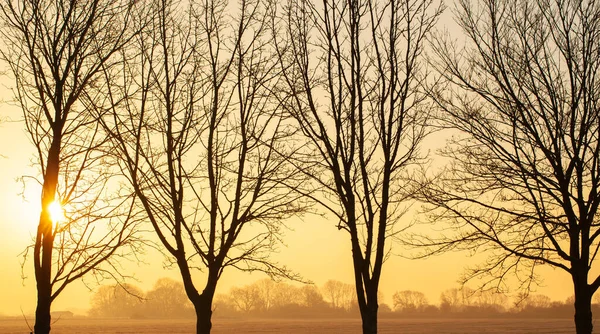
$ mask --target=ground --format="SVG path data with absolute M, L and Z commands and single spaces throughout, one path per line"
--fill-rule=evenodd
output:
M 539 334 L 543 333 L 552 334 L 560 334 L 573 333 L 574 327 L 571 319 L 443 319 L 435 320 L 381 319 L 379 325 L 379 333 L 384 334 L 398 333 L 407 334 L 469 334 L 482 333 L 493 334 L 524 333 Z M 234 320 L 214 319 L 213 334 L 243 333 L 332 334 L 360 334 L 360 321 L 351 319 L 281 320 Z M 52 334 L 71 334 L 75 333 L 98 334 L 126 334 L 143 333 L 147 334 L 190 333 L 194 332 L 194 320 L 116 320 L 88 319 L 60 319 L 53 324 Z M 7 334 L 28 334 L 29 330 L 24 319 L 0 320 L 0 333 Z

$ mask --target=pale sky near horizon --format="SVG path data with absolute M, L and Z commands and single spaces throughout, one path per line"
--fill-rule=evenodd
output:
M 16 179 L 22 176 L 36 174 L 36 169 L 32 164 L 35 151 L 25 132 L 23 122 L 0 122 L 0 254 L 0 315 L 18 315 L 22 312 L 32 314 L 35 308 L 35 281 L 32 271 L 32 258 L 25 263 L 26 280 L 21 279 L 21 254 L 30 243 L 35 232 L 39 215 L 39 189 L 29 182 L 23 197 L 23 185 Z M 286 232 L 285 241 L 288 247 L 282 247 L 279 254 L 274 254 L 274 258 L 320 286 L 330 278 L 349 283 L 353 281 L 349 238 L 347 233 L 336 228 L 336 223 L 314 216 L 307 216 L 289 222 L 292 230 Z M 415 290 L 424 292 L 432 304 L 438 304 L 441 291 L 459 286 L 457 282 L 467 263 L 477 263 L 463 253 L 451 253 L 422 260 L 410 260 L 397 255 L 392 256 L 384 266 L 380 287 L 386 303 L 391 304 L 391 296 L 396 290 Z M 149 290 L 157 279 L 165 276 L 180 279 L 177 269 L 164 270 L 162 256 L 150 251 L 141 259 L 148 264 L 134 262 L 126 263 L 128 271 L 135 274 L 137 281 L 130 281 L 144 290 Z M 543 274 L 544 286 L 537 288 L 539 293 L 545 294 L 555 300 L 563 300 L 572 294 L 572 284 L 568 275 L 560 270 L 544 269 Z M 82 311 L 89 307 L 90 293 L 86 287 L 79 283 L 67 288 L 53 305 L 53 310 L 63 310 Z M 219 284 L 218 292 L 227 292 L 230 287 L 244 285 L 266 277 L 260 274 L 246 274 L 229 267 L 225 272 Z M 20 110 L 3 102 L 0 105 L 0 119 L 20 119 Z M 10 100 L 12 95 L 8 86 L 13 84 L 4 78 L 0 82 L 0 100 Z M 395 247 L 396 253 L 400 251 L 400 247 Z

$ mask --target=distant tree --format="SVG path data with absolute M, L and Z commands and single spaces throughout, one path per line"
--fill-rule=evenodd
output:
M 233 299 L 229 294 L 216 294 L 213 301 L 213 311 L 216 315 L 224 317 L 229 317 L 235 314 L 238 310 Z
M 276 60 L 268 42 L 267 26 L 273 3 L 267 0 L 243 1 L 234 6 L 222 0 L 198 1 L 145 1 L 145 13 L 150 14 L 149 22 L 132 50 L 123 54 L 124 68 L 117 73 L 106 71 L 111 84 L 107 93 L 113 101 L 125 101 L 102 121 L 112 136 L 115 155 L 120 156 L 120 166 L 169 260 L 178 267 L 187 296 L 194 306 L 197 319 L 196 333 L 210 333 L 213 299 L 219 279 L 226 268 L 231 267 L 245 271 L 261 271 L 273 276 L 296 278 L 287 268 L 272 261 L 269 256 L 279 245 L 286 218 L 303 213 L 304 201 L 292 189 L 304 176 L 294 172 L 287 162 L 294 143 L 288 140 L 293 132 L 272 93 L 277 82 Z M 196 270 L 204 271 L 204 275 L 195 275 Z
M 478 290 L 471 296 L 474 301 L 472 304 L 481 310 L 489 312 L 489 311 L 496 312 L 502 312 L 506 310 L 506 306 L 508 303 L 508 298 L 505 294 L 496 292 L 498 291 L 489 290 L 481 291 L 483 290 Z
M 301 304 L 310 308 L 316 308 L 314 309 L 322 308 L 327 305 L 324 299 L 322 294 L 317 287 L 311 284 L 312 285 L 307 285 L 303 286 L 300 290 L 301 298 Z
M 267 312 L 275 309 L 294 304 L 299 306 L 302 302 L 302 295 L 301 290 L 291 285 L 281 282 L 276 282 L 269 278 L 265 278 L 245 286 L 233 288 L 230 292 L 230 297 L 237 306 L 239 310 L 247 313 L 254 311 Z
M 354 297 L 354 287 L 350 284 L 335 280 L 329 280 L 325 282 L 321 290 L 326 301 L 328 301 L 333 308 L 345 309 L 348 310 L 351 306 L 352 302 L 355 298 Z
M 277 283 L 267 277 L 251 284 L 252 288 L 250 289 L 257 292 L 256 308 L 262 311 L 268 311 L 273 308 L 275 303 L 277 290 Z
M 41 210 L 35 241 L 26 254 L 32 251 L 37 291 L 37 301 L 34 330 L 38 334 L 48 334 L 51 328 L 51 304 L 69 284 L 89 274 L 104 276 L 117 275 L 106 271 L 118 268 L 117 262 L 125 253 L 124 246 L 134 244 L 129 204 L 132 200 L 118 193 L 118 183 L 111 180 L 112 172 L 105 150 L 106 136 L 98 126 L 97 115 L 90 106 L 105 98 L 104 86 L 101 82 L 102 70 L 114 66 L 114 55 L 136 34 L 128 27 L 133 1 L 2 0 L 0 4 L 0 17 L 2 45 L 0 57 L 6 63 L 15 80 L 14 96 L 22 111 L 25 127 L 36 152 L 35 164 L 41 176 L 30 176 L 41 185 Z
M 418 291 L 405 290 L 396 292 L 392 297 L 393 301 L 393 306 L 396 311 L 407 312 L 420 312 L 424 311 L 429 304 L 426 297 L 423 293 Z
M 125 283 L 120 285 L 118 284 L 109 286 L 105 285 L 101 286 L 92 296 L 91 303 L 91 307 L 89 312 L 91 316 L 100 317 L 131 318 L 143 313 L 142 306 L 144 295 L 143 291 L 139 288 L 130 284 Z
M 299 288 L 290 284 L 283 282 L 278 282 L 275 289 L 272 303 L 272 307 L 276 308 L 280 308 L 287 305 L 300 305 L 302 301 L 302 297 L 301 292 Z
M 454 136 L 441 154 L 449 160 L 441 174 L 432 176 L 422 188 L 422 199 L 431 205 L 429 220 L 439 226 L 449 227 L 441 237 L 432 235 L 416 244 L 429 245 L 432 252 L 460 249 L 490 254 L 488 260 L 467 274 L 467 279 L 481 278 L 484 286 L 502 290 L 515 278 L 524 290 L 536 283 L 538 266 L 546 265 L 563 270 L 571 276 L 573 283 L 576 333 L 590 334 L 593 327 L 591 299 L 600 286 L 600 276 L 594 266 L 600 243 L 599 213 L 600 199 L 600 107 L 600 56 L 600 2 L 584 0 L 509 0 L 456 1 L 456 20 L 463 30 L 467 45 L 461 49 L 448 38 L 439 37 L 435 43 L 432 61 L 444 83 L 431 91 L 441 110 L 439 127 L 451 129 Z
M 450 289 L 443 291 L 440 297 L 440 309 L 443 311 L 448 311 L 452 312 L 463 311 L 465 307 L 471 306 L 473 302 L 472 301 L 472 297 L 475 293 L 474 290 L 467 287 L 462 287 L 461 289 L 455 288 Z
M 529 294 L 525 295 L 518 296 L 518 301 L 515 305 L 515 310 L 520 311 L 531 309 L 539 309 L 550 308 L 552 304 L 552 300 L 548 296 L 544 295 L 534 294 Z
M 385 303 L 381 303 L 379 306 L 379 312 L 382 313 L 390 313 L 392 312 L 392 308 L 387 304 Z
M 145 294 L 144 311 L 147 316 L 155 318 L 172 318 L 185 317 L 193 315 L 193 306 L 187 297 L 182 283 L 176 281 L 170 278 L 162 278 L 157 281 L 152 289 Z
M 256 284 L 253 284 L 240 287 L 232 287 L 229 294 L 231 298 L 239 311 L 246 313 L 258 310 L 262 306 L 264 305 L 264 301 L 261 298 L 260 292 Z
M 378 292 L 382 266 L 391 246 L 385 242 L 398 231 L 397 224 L 408 206 L 407 200 L 411 193 L 407 180 L 413 167 L 423 162 L 419 147 L 428 130 L 426 126 L 430 110 L 420 85 L 426 78 L 423 54 L 426 39 L 441 12 L 441 5 L 437 6 L 433 0 L 382 0 L 324 1 L 318 4 L 308 0 L 288 0 L 283 5 L 280 21 L 274 24 L 273 43 L 277 48 L 284 85 L 276 91 L 283 108 L 294 117 L 308 144 L 296 155 L 297 173 L 307 174 L 312 180 L 301 191 L 333 215 L 339 229 L 348 232 L 354 273 L 354 284 L 363 325 L 363 333 L 377 333 Z

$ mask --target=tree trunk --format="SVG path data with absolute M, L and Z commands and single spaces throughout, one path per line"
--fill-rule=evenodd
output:
M 577 334 L 591 334 L 593 329 L 592 317 L 591 304 L 591 299 L 592 295 L 590 291 L 590 288 L 586 281 L 578 280 L 582 282 L 577 282 L 577 279 L 575 282 L 575 301 L 574 305 L 575 309 L 575 314 L 574 316 L 576 331 Z
M 202 293 L 198 293 L 198 291 L 194 285 L 189 267 L 184 252 L 177 253 L 177 260 L 187 297 L 192 303 L 195 309 L 197 322 L 196 325 L 196 334 L 210 334 L 212 326 L 211 320 L 212 316 L 212 303 L 219 277 L 218 273 L 222 266 L 222 261 L 218 261 L 209 265 L 208 268 L 208 275 L 205 287 Z M 180 243 L 179 247 L 182 249 L 183 247 Z
M 377 334 L 377 305 L 373 306 L 373 304 L 369 304 L 366 308 L 361 308 L 361 314 L 363 334 Z
M 48 154 L 48 158 L 41 197 L 42 210 L 40 217 L 34 249 L 34 268 L 37 287 L 37 297 L 36 316 L 34 328 L 34 333 L 39 334 L 49 334 L 51 327 L 51 320 L 52 286 L 51 282 L 52 260 L 53 245 L 54 241 L 53 229 L 53 225 L 48 208 L 50 204 L 54 201 L 58 182 L 59 163 L 61 136 L 55 135 Z
M 355 285 L 357 296 L 357 300 L 361 316 L 363 332 L 363 334 L 377 334 L 377 313 L 378 309 L 377 292 L 378 282 L 368 276 L 369 274 L 368 269 L 365 270 L 365 262 L 360 252 L 360 246 L 358 240 L 358 233 L 355 229 L 351 229 L 351 234 L 352 252 L 354 271 Z M 354 212 L 349 210 L 347 211 Z
M 34 329 L 34 333 L 39 334 L 46 334 L 50 333 L 51 325 L 51 315 L 50 315 L 52 300 L 52 291 L 51 276 L 52 262 L 53 242 L 54 238 L 52 234 L 52 223 L 46 210 L 43 210 L 40 219 L 40 223 L 38 229 L 38 236 L 36 240 L 34 259 L 36 281 L 37 287 L 37 301 L 35 322 Z
M 49 291 L 46 293 L 45 288 L 40 288 L 38 285 L 38 297 L 35 317 L 34 334 L 49 334 L 51 327 L 51 316 L 50 312 L 51 308 L 50 292 Z
M 198 299 L 194 305 L 197 319 L 196 334 L 210 334 L 212 326 L 211 318 L 212 316 L 212 296 L 215 292 L 206 294 L 206 291 L 200 295 Z

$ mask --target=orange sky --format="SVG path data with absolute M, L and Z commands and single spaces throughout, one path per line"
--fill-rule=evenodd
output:
M 18 122 L 2 122 L 0 126 L 0 181 L 0 266 L 0 314 L 15 315 L 25 312 L 32 313 L 35 308 L 35 280 L 31 271 L 32 261 L 26 263 L 26 280 L 21 279 L 21 254 L 34 235 L 39 213 L 39 189 L 29 182 L 24 198 L 20 196 L 24 186 L 16 180 L 19 176 L 35 174 L 36 170 L 31 163 L 34 151 L 24 131 L 23 124 Z M 288 246 L 273 256 L 319 286 L 329 279 L 335 279 L 349 283 L 353 281 L 352 274 L 349 239 L 346 232 L 337 230 L 336 223 L 312 216 L 307 216 L 302 220 L 289 221 L 293 231 L 287 231 L 285 240 Z M 424 292 L 431 303 L 438 303 L 440 293 L 444 290 L 455 287 L 466 263 L 473 263 L 473 259 L 454 253 L 422 260 L 410 260 L 394 255 L 384 266 L 381 288 L 387 303 L 391 303 L 391 295 L 398 290 L 416 290 Z M 169 270 L 162 269 L 162 256 L 151 251 L 142 259 L 149 264 L 130 263 L 128 269 L 139 282 L 131 281 L 143 289 L 149 289 L 158 278 L 166 276 L 178 279 L 178 273 L 175 269 Z M 570 278 L 562 271 L 548 269 L 543 271 L 544 285 L 537 290 L 556 300 L 563 300 L 572 294 Z M 90 293 L 86 287 L 78 283 L 66 289 L 53 306 L 53 310 L 85 310 L 89 305 Z M 243 285 L 265 277 L 259 274 L 248 275 L 237 272 L 229 267 L 219 283 L 219 291 L 227 292 L 231 286 Z M 0 106 L 0 119 L 20 119 L 20 110 L 4 103 Z M 12 84 L 3 77 L 0 81 L 0 100 L 9 100 L 12 94 L 6 86 Z M 400 246 L 395 246 L 395 254 L 401 253 Z M 448 24 L 447 14 L 442 23 Z
M 0 205 L 0 266 L 2 270 L 0 277 L 0 314 L 21 314 L 21 309 L 27 314 L 35 309 L 35 282 L 31 269 L 31 261 L 26 263 L 26 279 L 22 281 L 20 266 L 22 252 L 30 242 L 35 229 L 39 212 L 39 191 L 31 182 L 26 189 L 25 198 L 19 196 L 23 189 L 22 184 L 15 180 L 20 176 L 35 173 L 30 162 L 34 152 L 22 128 L 22 122 L 4 122 L 0 127 L 1 154 L 5 157 L 0 158 L 0 187 L 2 191 Z M 297 219 L 290 222 L 291 231 L 286 232 L 286 246 L 274 257 L 320 286 L 329 278 L 351 283 L 352 275 L 349 241 L 346 232 L 337 230 L 334 223 L 312 216 L 308 216 L 301 220 Z M 410 260 L 395 255 L 385 264 L 381 287 L 386 302 L 390 303 L 392 294 L 399 290 L 417 290 L 426 293 L 430 303 L 438 303 L 440 293 L 444 290 L 457 286 L 457 282 L 466 263 L 473 263 L 473 259 L 454 253 L 423 260 Z M 178 279 L 178 272 L 174 269 L 168 270 L 162 269 L 163 257 L 152 250 L 142 258 L 147 264 L 129 263 L 127 269 L 134 274 L 138 282 L 132 281 L 143 289 L 149 289 L 159 277 L 168 276 Z M 88 307 L 90 292 L 81 284 L 76 284 L 67 288 L 54 304 L 53 310 L 83 310 Z M 572 294 L 569 278 L 565 273 L 548 269 L 545 273 L 545 286 L 538 290 L 556 300 L 563 300 Z M 220 292 L 227 292 L 231 286 L 247 284 L 264 277 L 260 274 L 242 274 L 229 267 L 219 284 Z M 2 106 L 3 115 L 12 114 L 16 120 L 19 114 L 17 108 Z M 394 246 L 395 254 L 401 253 L 400 246 Z M 2 96 L 8 96 L 5 89 Z

